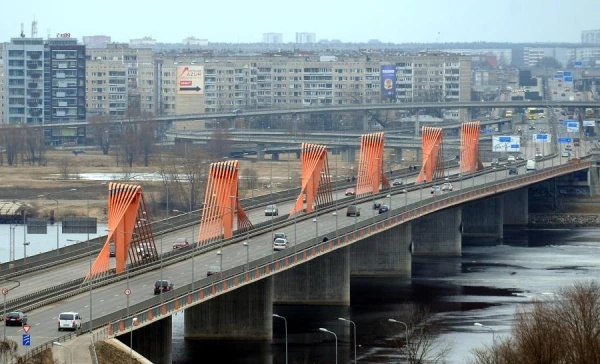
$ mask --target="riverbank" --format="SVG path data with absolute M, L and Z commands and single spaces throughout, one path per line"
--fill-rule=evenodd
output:
M 600 227 L 600 214 L 584 213 L 533 213 L 529 215 L 529 226 L 538 228 L 545 227 L 550 227 L 554 228 L 561 227 L 567 227 L 571 228 L 576 227 Z

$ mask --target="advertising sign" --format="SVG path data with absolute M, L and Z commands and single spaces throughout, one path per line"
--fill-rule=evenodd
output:
M 583 126 L 586 127 L 594 127 L 595 125 L 595 121 L 593 120 L 584 120 L 583 122 Z
M 191 65 L 189 66 L 178 66 L 177 71 L 177 95 L 204 95 L 204 66 L 197 66 Z
M 492 136 L 492 152 L 516 152 L 520 151 L 520 136 Z
M 393 102 L 396 98 L 396 65 L 382 65 L 380 73 L 381 85 L 381 94 L 382 100 L 388 100 Z
M 579 123 L 577 122 L 568 122 L 567 125 L 567 132 L 579 132 Z
M 533 134 L 533 142 L 538 143 L 550 143 L 551 141 L 551 135 L 549 134 Z

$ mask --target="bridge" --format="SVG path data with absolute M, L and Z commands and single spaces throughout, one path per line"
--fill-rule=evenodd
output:
M 477 152 L 477 143 L 473 142 L 478 125 L 466 125 L 459 167 L 439 165 L 441 130 L 434 128 L 424 130 L 422 167 L 417 175 L 407 176 L 403 186 L 387 186 L 382 171 L 382 134 L 362 137 L 360 171 L 354 196 L 344 196 L 345 181 L 336 181 L 325 188 L 319 187 L 328 184 L 321 177 L 328 170 L 323 146 L 308 145 L 303 148 L 303 186 L 283 194 L 276 199 L 283 216 L 264 216 L 264 205 L 274 202 L 273 196 L 246 206 L 237 202 L 235 169 L 233 164 L 215 164 L 214 171 L 220 182 L 211 184 L 204 210 L 151 224 L 151 231 L 160 232 L 161 244 L 155 248 L 159 256 L 143 264 L 127 264 L 125 249 L 119 254 L 120 249 L 154 235 L 144 233 L 148 220 L 138 218 L 140 190 L 129 186 L 111 186 L 111 196 L 126 203 L 110 205 L 117 211 L 123 211 L 120 219 L 109 221 L 109 227 L 119 233 L 114 236 L 118 257 L 106 265 L 108 238 L 90 249 L 77 253 L 81 259 L 64 255 L 62 260 L 52 259 L 49 267 L 18 261 L 1 273 L 6 279 L 17 275 L 22 286 L 7 298 L 7 310 L 21 308 L 29 313 L 32 341 L 36 347 L 29 355 L 51 345 L 52 341 L 65 341 L 77 333 L 64 336 L 56 330 L 56 314 L 74 310 L 84 316 L 81 331 L 89 330 L 90 322 L 85 313 L 93 312 L 91 325 L 96 337 L 111 337 L 133 334 L 133 348 L 157 363 L 170 362 L 171 315 L 184 311 L 186 338 L 271 339 L 273 303 L 350 304 L 350 276 L 410 275 L 411 254 L 460 255 L 462 236 L 502 237 L 503 224 L 527 224 L 527 186 L 590 169 L 589 157 L 568 161 L 548 149 L 549 155 L 539 160 L 536 171 L 526 172 L 522 161 L 513 165 L 519 174 L 511 174 L 509 168 L 481 167 Z M 194 245 L 189 248 L 165 253 L 162 242 L 192 233 Z M 285 231 L 291 246 L 279 252 L 273 251 L 272 236 L 275 231 Z M 172 279 L 175 289 L 155 296 L 151 289 L 158 278 Z M 447 179 L 454 185 L 453 190 L 430 194 L 431 186 Z M 372 208 L 377 199 L 388 205 L 390 210 L 381 214 Z M 348 205 L 360 207 L 360 216 L 345 216 Z M 531 140 L 523 147 L 527 155 L 533 156 L 535 146 Z M 88 262 L 90 250 L 99 254 L 92 270 Z M 206 278 L 208 266 L 219 266 L 218 273 Z M 12 330 L 6 336 L 13 339 L 21 333 Z M 590 150 L 585 141 L 580 151 Z M 238 218 L 237 225 L 233 220 L 234 210 Z M 229 170 L 227 176 L 215 172 Z M 199 221 L 202 227 L 195 236 Z M 132 295 L 122 294 L 128 288 Z M 243 210 L 247 219 L 239 217 Z

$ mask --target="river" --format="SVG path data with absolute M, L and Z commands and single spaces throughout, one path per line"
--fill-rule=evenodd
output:
M 337 319 L 345 316 L 357 324 L 358 363 L 395 363 L 404 362 L 396 343 L 403 340 L 404 326 L 387 322 L 389 318 L 397 318 L 408 303 L 426 307 L 433 313 L 441 332 L 437 339 L 453 344 L 447 363 L 465 363 L 470 357 L 470 349 L 492 344 L 493 335 L 509 335 L 514 312 L 518 306 L 531 302 L 532 298 L 544 298 L 561 287 L 576 281 L 600 276 L 600 229 L 551 229 L 547 230 L 505 230 L 505 239 L 501 242 L 485 245 L 464 242 L 462 257 L 413 257 L 413 279 L 382 278 L 378 279 L 351 279 L 351 305 L 347 307 L 303 306 L 274 306 L 273 312 L 288 318 L 289 363 L 335 363 L 335 349 L 333 337 L 319 331 L 320 326 L 338 334 L 338 346 L 339 363 L 349 363 L 354 352 L 348 324 Z M 201 358 L 220 363 L 285 363 L 284 327 L 282 321 L 274 319 L 273 343 L 248 342 L 186 341 L 183 337 L 183 314 L 173 319 L 173 364 L 196 363 Z M 492 330 L 473 325 L 480 322 Z

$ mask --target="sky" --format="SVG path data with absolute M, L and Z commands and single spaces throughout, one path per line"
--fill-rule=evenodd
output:
M 315 32 L 317 39 L 339 39 L 345 42 L 366 42 L 372 39 L 396 43 L 473 42 L 580 42 L 581 30 L 600 29 L 600 0 L 423 0 L 419 1 L 399 0 L 376 0 L 368 1 L 346 0 L 305 0 L 297 1 L 265 0 L 191 1 L 137 0 L 133 1 L 119 0 L 83 1 L 63 0 L 26 0 L 22 1 L 0 0 L 0 42 L 6 42 L 20 34 L 21 23 L 25 24 L 26 35 L 31 36 L 31 22 L 35 19 L 38 23 L 38 36 L 45 37 L 49 34 L 68 33 L 77 38 L 93 35 L 109 35 L 116 43 L 149 36 L 160 42 L 179 42 L 190 36 L 216 42 L 246 43 L 262 41 L 262 34 L 268 32 L 283 33 L 284 42 L 295 42 L 295 32 Z

